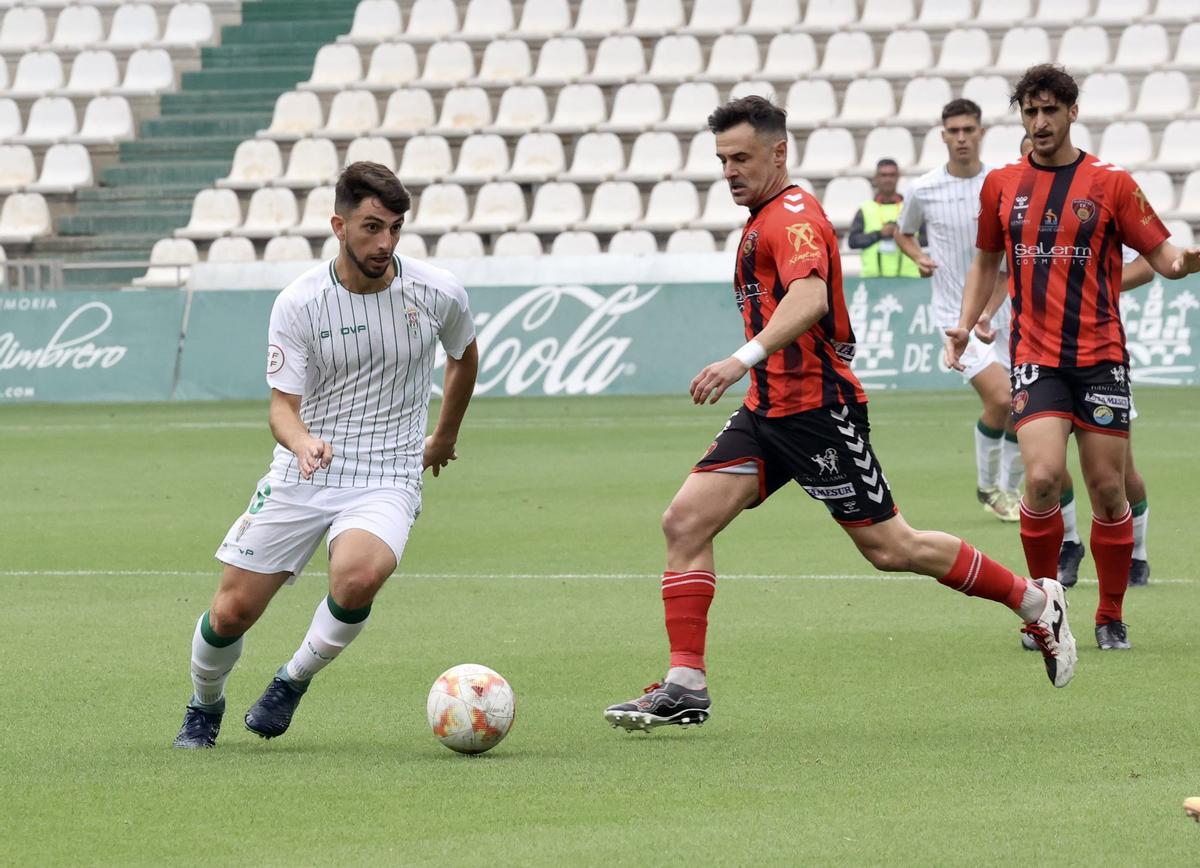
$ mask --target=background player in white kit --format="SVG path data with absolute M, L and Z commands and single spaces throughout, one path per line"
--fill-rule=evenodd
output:
M 379 164 L 359 162 L 346 167 L 337 183 L 332 227 L 340 242 L 338 256 L 301 275 L 277 296 L 270 320 L 266 382 L 271 386 L 270 427 L 278 443 L 268 474 L 261 481 L 245 513 L 234 523 L 215 556 L 226 565 L 210 608 L 199 618 L 192 641 L 191 666 L 193 693 L 174 747 L 205 748 L 215 744 L 225 706 L 224 683 L 242 651 L 244 633 L 257 621 L 278 589 L 301 572 L 327 532 L 330 560 L 329 595 L 320 602 L 305 638 L 244 717 L 247 728 L 268 739 L 286 731 L 309 682 L 363 630 L 375 596 L 400 561 L 411 526 L 420 511 L 422 471 L 431 466 L 435 476 L 455 455 L 458 432 L 474 387 L 478 364 L 473 324 L 464 288 L 450 273 L 393 253 L 411 197 L 393 173 Z M 443 404 L 434 433 L 425 437 L 437 343 L 447 351 Z
M 916 262 L 921 274 L 932 279 L 932 319 L 939 332 L 957 325 L 963 290 L 975 250 L 980 189 L 990 168 L 979 159 L 983 131 L 980 106 L 968 99 L 954 99 L 942 110 L 942 138 L 948 150 L 948 162 L 917 179 L 906 196 L 899 218 L 898 246 Z M 974 433 L 977 473 L 977 497 L 987 512 L 1004 521 L 1019 521 L 1019 490 L 1025 472 L 1015 434 L 1011 429 L 1008 336 L 1010 307 L 1001 282 L 990 324 L 997 337 L 989 343 L 973 333 L 964 358 L 964 378 L 974 387 L 983 405 Z M 916 236 L 924 222 L 930 253 L 923 252 Z

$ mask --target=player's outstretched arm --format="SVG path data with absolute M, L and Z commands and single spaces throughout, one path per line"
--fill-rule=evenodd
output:
M 1155 272 L 1145 256 L 1139 256 L 1122 268 L 1121 290 L 1123 292 L 1134 289 L 1151 281 Z
M 728 388 L 742 378 L 751 367 L 774 352 L 793 342 L 828 312 L 828 287 L 820 277 L 810 276 L 791 282 L 783 299 L 779 303 L 765 328 L 749 342 L 728 358 L 705 367 L 691 382 L 689 390 L 694 404 L 715 403 Z
M 979 249 L 967 275 L 959 321 L 956 328 L 947 329 L 944 353 L 944 360 L 948 367 L 960 371 L 964 368 L 959 360 L 967 346 L 970 330 L 976 326 L 994 289 L 1003 255 L 1002 251 L 992 251 Z
M 1169 279 L 1178 279 L 1190 274 L 1200 272 L 1200 247 L 1178 248 L 1169 241 L 1166 241 L 1144 256 L 1155 272 Z
M 300 417 L 301 396 L 272 389 L 269 419 L 271 431 L 278 443 L 294 453 L 299 463 L 301 475 L 306 480 L 319 468 L 324 469 L 329 468 L 333 453 L 331 444 L 321 439 L 312 437 Z
M 478 350 L 476 341 L 472 340 L 458 360 L 447 356 L 443 388 L 443 398 L 437 423 L 432 434 L 426 437 L 422 468 L 431 468 L 435 478 L 448 462 L 457 459 L 455 446 L 461 425 L 474 390 L 478 369 Z

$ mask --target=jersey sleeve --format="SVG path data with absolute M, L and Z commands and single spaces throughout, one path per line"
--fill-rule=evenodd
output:
M 786 288 L 793 281 L 815 275 L 824 280 L 828 280 L 830 268 L 829 241 L 822 226 L 828 227 L 828 223 L 800 212 L 780 210 L 771 220 L 766 235 L 767 248 L 782 286 Z
M 1001 172 L 992 171 L 985 178 L 980 194 L 976 247 L 981 250 L 996 252 L 1003 252 L 1005 245 L 1003 227 L 999 214 L 999 207 L 1001 186 L 1000 181 Z
M 439 339 L 447 354 L 454 359 L 461 359 L 466 349 L 475 338 L 475 330 L 466 289 L 456 281 L 446 285 L 445 307 L 442 313 Z
M 270 387 L 289 394 L 302 395 L 305 382 L 308 357 L 308 345 L 300 320 L 304 316 L 287 292 L 279 294 L 273 305 L 268 332 L 267 366 L 266 379 Z
M 1141 254 L 1148 254 L 1169 238 L 1169 233 L 1140 188 L 1129 174 L 1122 171 L 1113 174 L 1113 188 L 1114 192 L 1113 207 L 1123 243 Z
M 913 191 L 903 200 L 898 220 L 898 225 L 901 232 L 907 235 L 917 235 L 924 221 L 923 209 L 918 192 Z

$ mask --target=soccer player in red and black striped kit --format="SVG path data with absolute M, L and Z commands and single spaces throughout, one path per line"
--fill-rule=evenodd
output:
M 1118 304 L 1122 281 L 1122 243 L 1140 252 L 1155 271 L 1171 280 L 1200 270 L 1200 248 L 1178 249 L 1167 240 L 1169 234 L 1128 172 L 1074 147 L 1069 130 L 1077 115 L 1078 84 L 1061 67 L 1045 64 L 1031 67 L 1016 84 L 1011 97 L 1035 146 L 1031 154 L 990 174 L 982 187 L 976 258 L 969 273 L 958 328 L 947 330 L 946 362 L 955 368 L 997 273 L 1002 256 L 1008 256 L 1013 317 L 1010 341 L 1012 362 L 1012 413 L 1026 470 L 1026 489 L 1021 508 L 1021 536 L 1030 572 L 1054 576 L 1063 535 L 1059 498 L 1070 433 L 1074 433 L 1094 515 L 1090 540 L 1100 584 L 1095 633 L 1100 650 L 1130 648 L 1122 610 L 1133 549 L 1132 517 L 1123 478 L 1130 419 L 1129 360 Z
M 921 572 L 957 591 L 1002 603 L 1017 613 L 1042 648 L 1050 681 L 1059 688 L 1071 680 L 1076 655 L 1061 584 L 1049 577 L 1032 581 L 1014 574 L 953 535 L 913 529 L 898 513 L 881 467 L 871 448 L 865 392 L 849 366 L 856 347 L 844 297 L 837 237 L 818 200 L 788 181 L 785 111 L 759 96 L 736 99 L 717 109 L 708 120 L 734 201 L 751 210 L 738 251 L 733 290 L 749 342 L 726 359 L 706 366 L 690 384 L 693 403 L 715 402 L 732 385 L 751 373 L 748 396 L 688 476 L 663 517 L 668 560 L 661 584 L 671 656 L 664 684 L 653 684 L 641 697 L 609 707 L 604 714 L 609 723 L 629 729 L 705 722 L 710 708 L 704 656 L 708 609 L 716 589 L 713 539 L 744 509 L 754 508 L 792 479 L 825 506 L 866 558 L 879 570 Z

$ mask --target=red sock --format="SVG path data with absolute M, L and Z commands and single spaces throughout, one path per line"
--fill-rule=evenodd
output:
M 1090 543 L 1095 561 L 1099 585 L 1099 604 L 1095 619 L 1097 625 L 1116 620 L 1122 620 L 1122 605 L 1127 586 L 1133 546 L 1132 511 L 1127 507 L 1123 515 L 1115 520 L 1103 520 L 1093 515 Z
M 705 670 L 704 654 L 707 624 L 707 613 L 715 592 L 715 575 L 709 571 L 694 570 L 680 573 L 671 571 L 664 572 L 662 587 L 666 624 L 670 647 L 670 667 L 679 666 Z
M 1056 502 L 1051 509 L 1042 512 L 1032 511 L 1022 499 L 1020 510 L 1020 533 L 1030 577 L 1056 578 L 1058 558 L 1064 535 L 1064 526 L 1060 505 Z
M 1001 564 L 991 559 L 963 540 L 958 555 L 949 573 L 937 581 L 966 595 L 980 597 L 1003 603 L 1013 610 L 1019 610 L 1027 585 L 1026 579 L 1013 573 Z

